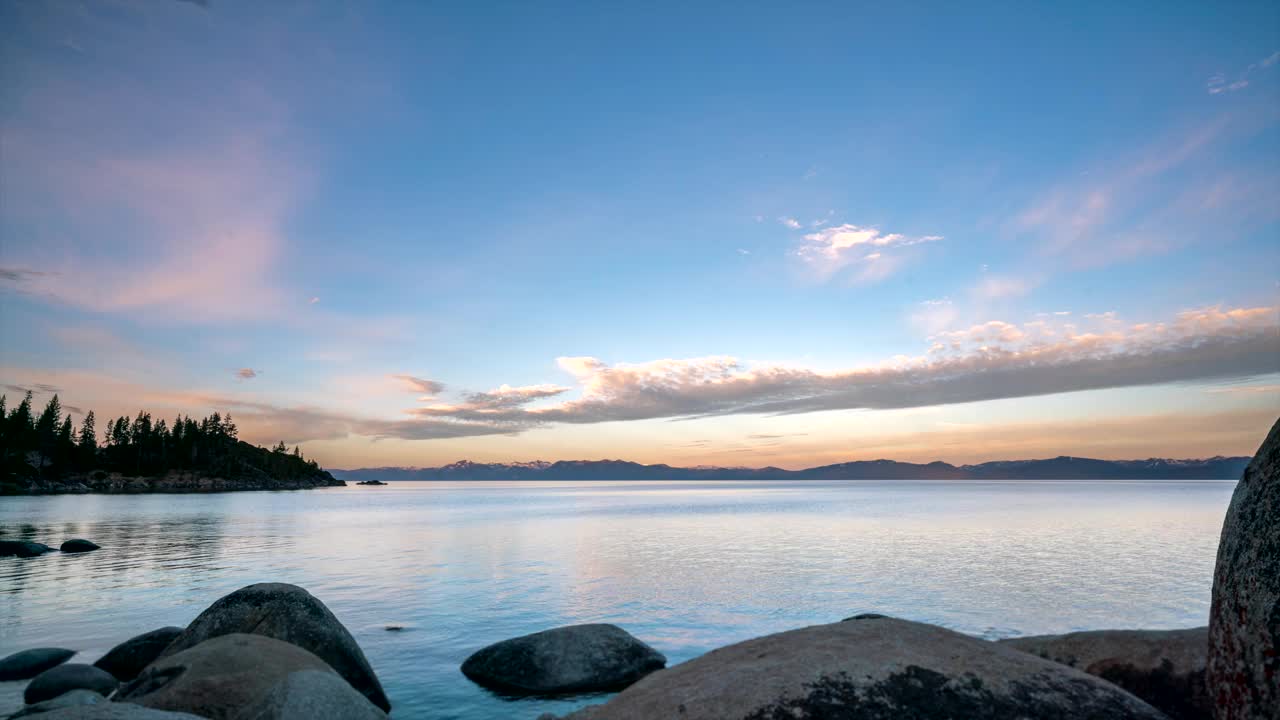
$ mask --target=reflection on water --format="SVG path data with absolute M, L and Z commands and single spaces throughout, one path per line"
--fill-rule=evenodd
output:
M 78 649 L 89 662 L 121 640 L 164 625 L 184 625 L 220 595 L 250 583 L 270 580 L 301 584 L 328 604 L 363 646 L 401 718 L 535 717 L 600 699 L 506 701 L 468 683 L 457 669 L 469 652 L 496 640 L 568 623 L 617 622 L 678 662 L 736 640 L 870 611 L 885 612 L 990 637 L 1113 627 L 1181 628 L 1207 622 L 1214 555 L 1232 482 L 827 482 L 402 483 L 290 493 L 0 498 L 0 532 L 54 546 L 71 537 L 87 537 L 104 547 L 93 553 L 0 560 L 0 656 L 29 646 L 54 645 Z M 21 683 L 0 683 L 0 713 L 19 701 Z

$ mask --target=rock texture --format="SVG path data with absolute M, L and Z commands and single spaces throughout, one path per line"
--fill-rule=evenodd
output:
M 1208 683 L 1218 720 L 1274 720 L 1280 717 L 1280 421 L 1276 422 L 1237 484 L 1223 526 L 1216 563 L 1209 628 Z
M 75 655 L 77 651 L 60 648 L 34 648 L 11 654 L 0 660 L 0 681 L 8 681 L 28 679 L 65 662 Z
M 379 681 L 356 641 L 324 604 L 301 587 L 280 583 L 264 583 L 245 587 L 218 600 L 193 621 L 188 627 L 163 653 L 161 657 L 168 657 L 213 638 L 233 633 L 248 633 L 272 638 L 293 644 L 318 656 L 357 690 L 383 711 L 390 711 L 390 704 Z
M 263 700 L 247 708 L 236 716 L 237 720 L 386 720 L 386 714 L 334 673 L 310 670 L 292 673 L 275 685 Z
M 1034 718 L 1038 720 L 1163 720 L 1165 715 L 1116 686 L 1075 669 L 1002 646 L 929 625 L 890 618 L 866 618 L 800 629 L 741 642 L 648 676 L 604 704 L 586 708 L 569 716 L 574 720 L 648 720 L 661 717 L 683 720 L 787 720 L 828 718 L 846 720 L 991 720 Z
M 95 705 L 73 707 L 47 712 L 33 717 L 37 720 L 205 720 L 199 716 L 190 714 L 156 710 L 129 703 L 106 702 Z
M 24 690 L 24 703 L 33 704 L 53 699 L 72 690 L 84 689 L 91 690 L 105 696 L 114 691 L 118 685 L 117 680 L 107 672 L 87 664 L 72 663 L 60 665 L 45 671 L 35 677 Z
M 160 656 L 169 644 L 183 632 L 183 628 L 175 627 L 164 627 L 135 637 L 116 646 L 94 663 L 94 666 L 106 670 L 123 683 L 132 680 L 148 665 Z
M 88 540 L 78 538 L 65 541 L 60 547 L 61 551 L 67 553 L 78 553 L 89 552 L 95 550 L 100 549 L 100 546 Z
M 253 467 L 243 467 L 239 474 L 228 477 L 188 471 L 174 471 L 162 476 L 131 476 L 100 471 L 88 474 L 71 475 L 55 480 L 32 478 L 13 488 L 10 494 L 28 495 L 101 493 L 108 494 L 171 493 L 202 493 L 235 491 L 292 490 L 345 486 L 344 481 L 334 479 L 327 471 L 319 470 L 309 476 L 288 478 L 275 477 Z
M 216 720 L 227 720 L 262 701 L 277 683 L 292 673 L 303 670 L 333 672 L 321 659 L 300 647 L 264 636 L 235 633 L 216 637 L 186 650 L 160 659 L 147 668 L 134 680 L 120 689 L 116 699 L 162 710 L 188 712 Z
M 1208 627 L 1170 631 L 1110 630 L 1016 638 L 999 641 L 1007 646 L 1076 668 L 1107 680 L 1139 697 L 1176 720 L 1208 720 L 1213 712 L 1205 680 L 1208 644 Z
M 665 657 L 620 628 L 610 624 L 586 624 L 558 628 L 503 641 L 487 647 L 468 657 L 461 667 L 462 673 L 478 684 L 502 691 L 525 694 L 548 694 L 620 689 L 665 666 Z
M 41 543 L 29 541 L 0 540 L 0 557 L 9 556 L 14 556 L 22 558 L 34 557 L 45 553 L 50 552 L 51 548 Z
M 89 690 L 81 689 L 64 693 L 52 699 L 26 706 L 20 710 L 8 716 L 8 720 L 12 720 L 64 708 L 87 706 L 107 702 L 102 694 Z

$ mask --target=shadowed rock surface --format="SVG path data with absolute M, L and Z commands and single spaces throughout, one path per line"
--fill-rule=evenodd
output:
M 1176 720 L 1207 720 L 1213 713 L 1205 679 L 1208 644 L 1208 627 L 1170 631 L 1108 630 L 1016 638 L 998 641 L 1007 646 L 1076 668 L 1109 681 L 1132 693 Z
M 385 720 L 387 715 L 350 686 L 347 682 L 332 672 L 306 670 L 292 673 L 274 686 L 265 698 L 236 715 L 236 720 Z
M 262 636 L 235 633 L 214 638 L 192 648 L 158 660 L 121 689 L 116 699 L 157 709 L 188 712 L 217 720 L 228 720 L 264 699 L 275 685 L 291 673 L 303 670 L 334 672 L 319 658 L 296 645 Z
M 463 674 L 478 684 L 502 691 L 524 694 L 549 694 L 619 689 L 664 666 L 666 657 L 617 626 L 609 624 L 585 624 L 557 628 L 499 642 L 482 649 L 466 659 L 461 668 Z
M 51 548 L 41 543 L 29 541 L 0 540 L 0 557 L 9 556 L 14 556 L 22 558 L 35 557 L 50 552 Z
M 107 697 L 118 685 L 118 681 L 107 672 L 88 664 L 73 663 L 60 665 L 45 671 L 35 677 L 24 690 L 24 703 L 33 704 L 53 699 L 72 690 L 83 689 L 91 690 Z
M 183 628 L 175 627 L 164 627 L 135 637 L 116 646 L 94 663 L 94 666 L 106 670 L 123 683 L 133 679 L 162 653 L 173 640 L 183 632 Z
M 105 702 L 96 705 L 72 707 L 43 713 L 32 717 L 39 720 L 206 720 L 198 716 L 186 713 L 170 712 L 152 709 L 129 703 Z
M 602 705 L 589 707 L 567 716 L 573 720 L 648 720 L 659 718 L 686 720 L 779 720 L 814 719 L 869 720 L 1002 720 L 1033 717 L 1038 720 L 1161 720 L 1165 715 L 1116 686 L 1075 669 L 1002 646 L 929 625 L 890 618 L 870 618 L 810 627 L 758 638 L 716 650 L 690 661 L 650 675 Z
M 161 655 L 167 657 L 197 645 L 209 639 L 232 633 L 247 633 L 272 638 L 293 644 L 318 656 L 357 690 L 384 711 L 390 711 L 390 704 L 379 681 L 356 641 L 324 604 L 301 587 L 280 583 L 263 583 L 245 587 L 218 600 L 195 619 Z
M 1208 682 L 1217 720 L 1274 720 L 1280 717 L 1280 421 L 1276 422 L 1237 484 L 1225 518 L 1216 561 L 1209 628 Z
M 47 670 L 65 662 L 75 655 L 77 651 L 61 648 L 35 648 L 17 652 L 0 659 L 0 681 L 12 681 L 32 678 Z
M 80 689 L 64 693 L 52 699 L 29 705 L 8 716 L 8 720 L 12 720 L 64 708 L 86 706 L 107 702 L 104 696 L 100 693 L 84 689 Z
M 65 541 L 60 547 L 61 551 L 67 553 L 76 553 L 89 552 L 95 550 L 100 549 L 100 546 L 88 540 L 76 538 Z

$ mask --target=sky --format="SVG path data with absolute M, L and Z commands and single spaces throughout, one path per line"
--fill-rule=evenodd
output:
M 965 462 L 1064 455 L 1130 458 L 1252 454 L 1280 412 L 1280 7 L 1273 3 L 640 3 L 235 2 L 231 0 L 0 0 L 0 376 L 11 408 L 28 388 L 40 406 L 56 391 L 76 422 L 91 408 L 99 416 L 231 412 L 244 439 L 267 446 L 282 440 L 332 468 L 621 457 L 641 462 L 798 467 L 862 459 Z

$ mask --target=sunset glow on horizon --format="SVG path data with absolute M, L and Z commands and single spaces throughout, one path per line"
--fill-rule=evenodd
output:
M 684 465 L 804 467 L 866 458 L 962 463 L 1067 455 L 1115 459 L 1253 454 L 1280 410 L 1280 17 L 1275 4 L 1117 7 L 1048 5 L 924 11 L 818 5 L 734 9 L 512 6 L 497 14 L 459 5 L 115 1 L 0 3 L 0 384 L 11 408 L 30 389 L 38 406 L 56 392 L 73 417 L 232 413 L 244 439 L 267 447 L 281 440 L 331 468 L 605 458 Z

